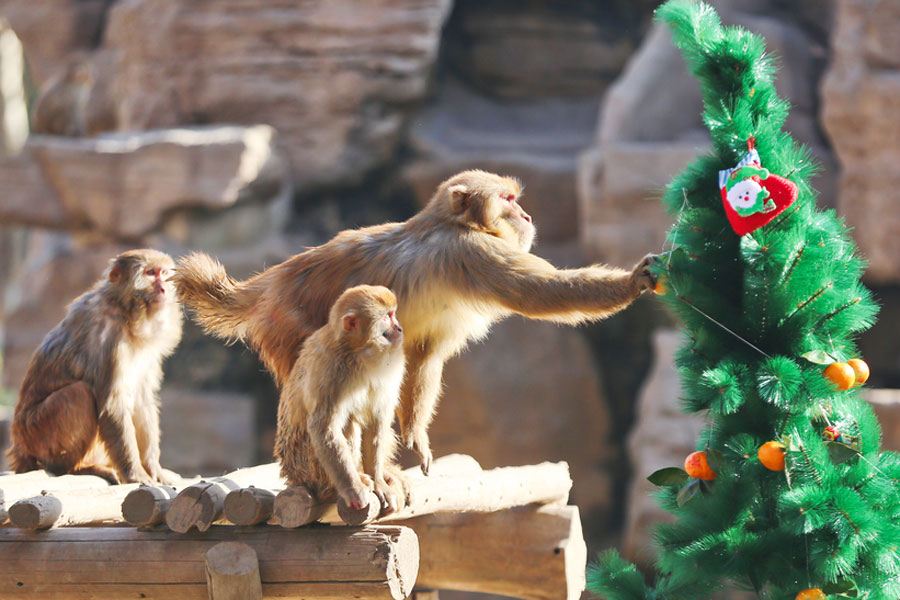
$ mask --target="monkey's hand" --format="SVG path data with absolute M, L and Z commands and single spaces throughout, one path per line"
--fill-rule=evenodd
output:
M 408 431 L 403 431 L 403 440 L 406 447 L 414 451 L 420 456 L 421 468 L 424 474 L 428 475 L 433 458 L 427 433 L 424 429 L 413 429 Z
M 387 464 L 384 468 L 384 482 L 390 487 L 394 494 L 399 500 L 398 510 L 408 505 L 410 500 L 410 487 L 408 478 L 399 465 L 393 464 Z
M 170 470 L 162 468 L 163 467 L 157 465 L 156 469 L 151 469 L 150 475 L 160 484 L 178 487 L 182 484 L 182 477 L 178 474 Z
M 638 263 L 634 267 L 631 274 L 631 286 L 636 296 L 647 290 L 652 290 L 656 284 L 656 277 L 652 271 L 652 266 L 661 258 L 655 254 L 648 254 Z
M 359 474 L 362 485 L 372 492 L 376 491 L 376 487 L 373 478 L 364 472 L 360 472 Z
M 341 498 L 350 509 L 356 511 L 360 510 L 368 505 L 368 489 L 362 485 L 340 488 L 338 492 Z

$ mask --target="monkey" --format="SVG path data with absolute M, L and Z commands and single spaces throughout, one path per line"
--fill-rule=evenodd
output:
M 75 137 L 85 136 L 87 132 L 87 106 L 95 79 L 94 68 L 86 56 L 76 56 L 70 60 L 66 66 L 52 77 L 42 86 L 32 112 L 31 132 L 36 133 Z
M 191 309 L 195 319 L 208 333 L 230 340 L 243 340 L 256 350 L 280 386 L 284 384 L 303 341 L 327 320 L 329 306 L 345 287 L 363 283 L 387 286 L 399 297 L 399 320 L 404 324 L 406 368 L 398 410 L 403 444 L 419 454 L 422 469 L 427 475 L 432 459 L 427 431 L 436 407 L 444 363 L 472 341 L 485 337 L 493 323 L 513 314 L 570 325 L 602 319 L 621 310 L 656 283 L 650 268 L 657 257 L 648 254 L 631 271 L 600 265 L 561 270 L 530 252 L 536 232 L 532 219 L 518 203 L 523 189 L 516 179 L 472 169 L 453 176 L 441 183 L 427 205 L 409 220 L 341 232 L 329 242 L 296 255 L 243 281 L 232 280 L 218 261 L 198 252 L 180 259 L 175 283 L 183 303 Z
M 170 279 L 175 264 L 168 255 L 151 249 L 129 250 L 111 259 L 101 279 L 70 303 L 62 321 L 47 334 L 32 356 L 22 383 L 11 426 L 11 446 L 7 453 L 12 470 L 18 473 L 41 468 L 55 474 L 95 474 L 113 483 L 128 482 L 175 484 L 180 477 L 160 466 L 160 432 L 157 395 L 163 377 L 162 360 L 174 351 L 181 337 L 183 315 Z
M 403 500 L 403 485 L 386 469 L 396 450 L 396 440 L 392 425 L 404 371 L 403 330 L 396 318 L 397 298 L 386 287 L 361 285 L 349 289 L 342 293 L 331 308 L 327 323 L 308 337 L 284 382 L 279 403 L 275 454 L 281 465 L 281 475 L 293 485 L 305 485 L 322 501 L 333 501 L 336 493 L 354 510 L 365 507 L 367 489 L 374 491 L 385 513 L 396 512 Z

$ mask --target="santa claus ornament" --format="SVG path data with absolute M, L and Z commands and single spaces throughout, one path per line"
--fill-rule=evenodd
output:
M 719 185 L 727 218 L 735 232 L 741 236 L 751 232 L 769 223 L 796 200 L 798 192 L 797 186 L 789 180 L 771 173 L 761 165 L 760 157 L 754 147 L 754 141 L 752 137 L 748 141 L 748 152 L 734 168 L 719 171 Z

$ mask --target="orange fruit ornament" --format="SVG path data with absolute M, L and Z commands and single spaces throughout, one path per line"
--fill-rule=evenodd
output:
M 776 441 L 770 441 L 763 444 L 758 451 L 758 459 L 763 466 L 772 471 L 784 471 L 785 467 L 785 445 Z
M 855 374 L 854 370 L 849 364 L 842 362 L 836 362 L 829 365 L 824 372 L 824 376 L 832 382 L 839 390 L 843 391 L 848 389 L 854 385 L 855 379 Z
M 654 287 L 654 293 L 659 295 L 663 295 L 667 293 L 668 289 L 667 285 L 667 280 L 664 275 L 660 275 L 658 278 Z
M 870 369 L 866 362 L 860 359 L 851 359 L 846 362 L 853 370 L 855 374 L 855 383 L 859 385 L 863 384 L 868 380 L 870 373 Z
M 700 480 L 711 481 L 716 478 L 716 474 L 709 465 L 707 459 L 706 451 L 698 451 L 692 453 L 685 459 L 684 468 L 689 476 Z
M 821 589 L 817 588 L 812 588 L 801 591 L 797 595 L 795 600 L 827 600 L 827 597 Z

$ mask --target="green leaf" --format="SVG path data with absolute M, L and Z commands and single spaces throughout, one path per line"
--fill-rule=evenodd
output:
M 679 486 L 684 484 L 689 480 L 689 476 L 683 469 L 675 467 L 670 467 L 655 471 L 646 479 L 655 485 L 660 486 Z
M 681 507 L 695 496 L 700 489 L 699 480 L 695 479 L 683 487 L 679 491 L 676 497 L 677 507 Z
M 724 456 L 720 451 L 716 450 L 707 450 L 706 454 L 707 462 L 711 469 L 717 474 L 719 473 L 720 469 L 724 463 Z
M 828 365 L 838 361 L 836 359 L 827 353 L 821 350 L 808 351 L 800 356 L 813 364 Z
M 856 584 L 852 579 L 843 578 L 823 586 L 822 590 L 826 595 L 835 594 L 840 595 L 844 597 L 853 598 L 857 597 L 858 593 L 858 589 Z
M 831 460 L 836 464 L 841 464 L 850 460 L 859 455 L 859 452 L 855 450 L 848 445 L 842 443 L 830 441 L 825 443 Z

